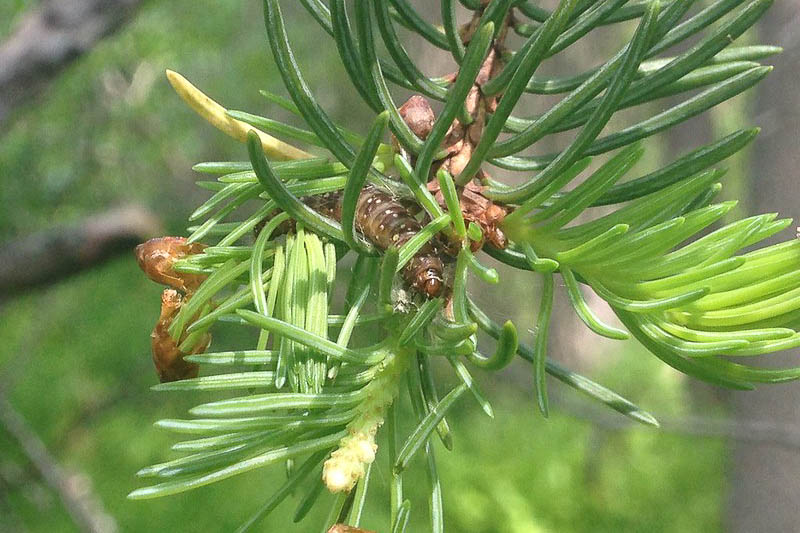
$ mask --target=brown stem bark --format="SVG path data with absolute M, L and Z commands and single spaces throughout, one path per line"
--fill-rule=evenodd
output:
M 800 94 L 797 90 L 797 67 L 800 63 L 800 41 L 796 28 L 800 20 L 800 5 L 796 2 L 776 2 L 766 15 L 760 27 L 760 35 L 772 44 L 784 46 L 784 53 L 770 60 L 776 65 L 775 70 L 761 86 L 757 95 L 756 122 L 764 127 L 755 146 L 752 176 L 753 206 L 755 212 L 778 212 L 783 217 L 794 217 L 796 225 L 800 201 L 797 173 L 800 163 Z M 727 530 L 733 533 L 758 531 L 762 533 L 796 531 L 800 522 L 800 477 L 800 454 L 795 450 L 788 450 L 773 443 L 738 443 L 734 446 Z M 733 394 L 732 402 L 735 415 L 741 420 L 756 419 L 763 423 L 800 426 L 800 388 L 794 383 L 761 387 L 754 392 Z M 758 362 L 759 366 L 782 367 L 797 365 L 798 351 L 771 355 Z

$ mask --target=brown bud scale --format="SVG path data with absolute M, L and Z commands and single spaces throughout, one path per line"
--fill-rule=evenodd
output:
M 153 360 L 161 382 L 167 382 L 196 377 L 200 368 L 197 364 L 186 362 L 183 358 L 187 353 L 182 352 L 179 347 L 180 342 L 173 339 L 169 334 L 168 330 L 184 301 L 183 297 L 174 289 L 165 289 L 162 294 L 160 315 L 155 327 L 151 334 L 151 344 Z M 188 353 L 195 354 L 205 352 L 211 341 L 211 334 L 205 333 Z

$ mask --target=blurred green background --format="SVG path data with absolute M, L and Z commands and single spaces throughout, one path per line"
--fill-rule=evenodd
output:
M 553 343 L 553 354 L 672 423 L 663 431 L 631 425 L 616 414 L 604 412 L 559 383 L 551 382 L 556 412 L 544 421 L 534 407 L 527 364 L 520 362 L 501 377 L 479 376 L 495 407 L 496 419 L 487 419 L 469 398 L 454 410 L 455 452 L 436 446 L 444 488 L 447 531 L 491 532 L 588 531 L 719 531 L 724 528 L 731 440 L 724 436 L 705 436 L 679 422 L 691 416 L 723 417 L 729 414 L 724 401 L 665 367 L 635 343 L 603 345 L 569 322 Z M 262 88 L 281 93 L 280 82 L 265 42 L 259 2 L 172 2 L 146 2 L 130 25 L 102 42 L 60 76 L 36 102 L 17 111 L 0 138 L 0 242 L 75 220 L 107 207 L 135 202 L 147 206 L 160 217 L 166 234 L 182 234 L 188 213 L 208 194 L 194 186 L 193 162 L 246 158 L 244 147 L 222 135 L 189 111 L 173 93 L 163 75 L 165 67 L 177 70 L 228 107 L 283 118 L 257 92 Z M 156 419 L 182 416 L 198 397 L 149 392 L 156 379 L 149 353 L 149 333 L 158 314 L 160 287 L 144 279 L 130 253 L 50 287 L 0 300 L 0 391 L 23 416 L 68 473 L 75 490 L 93 494 L 106 516 L 108 531 L 230 531 L 240 524 L 285 476 L 281 468 L 262 470 L 185 494 L 155 501 L 130 502 L 124 496 L 139 485 L 133 474 L 143 466 L 169 458 L 171 437 L 151 426 Z M 13 438 L 0 426 L 0 531 L 60 532 L 77 530 L 56 494 L 41 478 Z M 332 43 L 325 39 L 300 8 L 284 2 L 297 54 L 326 110 L 355 130 L 365 131 L 370 116 L 346 82 Z M 387 468 L 380 464 L 363 526 L 386 532 Z M 18 15 L 35 2 L 0 1 L 0 36 L 9 34 Z M 262 523 L 262 531 L 288 531 L 297 495 Z M 327 509 L 318 504 L 315 516 L 296 530 L 315 531 Z M 415 508 L 411 531 L 425 531 L 425 511 Z M 233 346 L 236 339 L 226 331 L 215 337 L 215 347 Z M 524 300 L 503 303 L 502 307 L 528 308 L 533 292 Z M 721 116 L 727 120 L 743 116 L 746 104 Z

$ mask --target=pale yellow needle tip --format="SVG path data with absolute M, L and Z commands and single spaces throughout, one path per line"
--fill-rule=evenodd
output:
M 167 69 L 166 74 L 168 80 L 178 95 L 199 115 L 218 129 L 241 142 L 246 142 L 248 131 L 255 131 L 259 136 L 265 154 L 272 159 L 283 160 L 304 159 L 313 157 L 312 155 L 294 146 L 284 142 L 244 122 L 235 119 L 229 116 L 225 108 L 202 92 L 183 76 L 177 72 Z

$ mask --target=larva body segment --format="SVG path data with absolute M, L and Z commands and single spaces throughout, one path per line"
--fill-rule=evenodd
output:
M 374 245 L 384 250 L 390 247 L 400 247 L 422 229 L 422 225 L 413 215 L 409 207 L 395 199 L 391 195 L 372 186 L 366 186 L 359 196 L 356 211 L 356 228 Z M 404 280 L 417 291 L 429 297 L 435 297 L 440 294 L 443 284 L 443 264 L 434 245 L 428 242 L 405 266 L 402 273 Z M 305 203 L 319 213 L 335 220 L 341 220 L 342 195 L 338 193 L 329 193 L 305 199 Z

